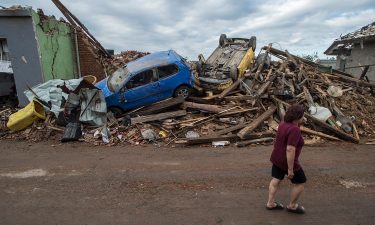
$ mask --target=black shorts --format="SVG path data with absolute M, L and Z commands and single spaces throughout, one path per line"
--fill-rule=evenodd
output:
M 306 178 L 305 174 L 302 168 L 298 169 L 300 170 L 294 171 L 294 175 L 291 181 L 294 184 L 300 184 L 305 183 L 307 179 Z M 286 174 L 287 176 L 288 172 L 274 165 L 272 167 L 272 177 L 277 178 L 275 179 L 283 180 Z

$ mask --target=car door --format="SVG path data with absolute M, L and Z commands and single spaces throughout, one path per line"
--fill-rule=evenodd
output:
M 161 99 L 165 99 L 172 96 L 174 91 L 176 87 L 180 85 L 181 81 L 178 76 L 176 76 L 179 72 L 179 68 L 178 66 L 174 64 L 170 64 L 170 65 L 161 66 L 157 67 L 157 71 L 160 85 L 160 95 Z
M 125 83 L 124 88 L 123 95 L 126 106 L 125 108 L 128 109 L 135 108 L 153 103 L 159 101 L 160 87 L 157 77 L 156 71 L 153 69 L 148 69 L 150 70 L 143 71 L 133 76 Z

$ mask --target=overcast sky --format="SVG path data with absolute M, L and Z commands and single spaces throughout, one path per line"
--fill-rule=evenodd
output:
M 274 47 L 300 55 L 317 53 L 323 58 L 327 57 L 322 54 L 336 38 L 375 21 L 375 0 L 238 0 L 234 1 L 214 0 L 99 0 L 60 0 L 70 11 L 78 17 L 105 48 L 113 49 L 117 52 L 125 50 L 155 51 L 173 49 L 190 60 L 196 59 L 199 53 L 203 53 L 206 58 L 217 47 L 220 34 L 225 33 L 229 37 L 244 37 L 257 36 L 257 53 L 262 46 L 275 42 Z M 16 4 L 31 6 L 35 9 L 40 7 L 48 15 L 54 15 L 59 19 L 62 15 L 50 0 L 0 0 L 0 5 L 7 7 Z

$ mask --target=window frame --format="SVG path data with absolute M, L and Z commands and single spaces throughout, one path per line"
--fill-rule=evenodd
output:
M 132 76 L 125 82 L 123 87 L 122 88 L 122 92 L 124 92 L 128 90 L 133 90 L 146 85 L 151 84 L 158 81 L 158 75 L 156 73 L 155 68 L 150 68 L 139 72 Z M 151 71 L 152 73 L 152 78 L 150 82 L 148 83 L 143 84 L 136 87 L 128 88 L 127 86 L 128 82 L 137 76 L 138 76 L 143 73 L 148 72 L 146 71 Z
M 161 80 L 166 79 L 174 75 L 179 73 L 180 71 L 180 69 L 178 65 L 174 63 L 166 65 L 156 67 L 155 69 L 156 69 L 158 80 Z M 166 67 L 168 66 L 173 66 L 178 69 L 177 70 L 175 73 L 173 73 L 168 75 L 161 78 L 159 72 L 159 68 L 162 67 Z

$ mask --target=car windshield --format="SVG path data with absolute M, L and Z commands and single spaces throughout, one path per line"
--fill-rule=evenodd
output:
M 122 85 L 129 75 L 129 72 L 127 68 L 126 67 L 122 67 L 115 71 L 108 79 L 108 88 L 113 92 L 114 92 Z

